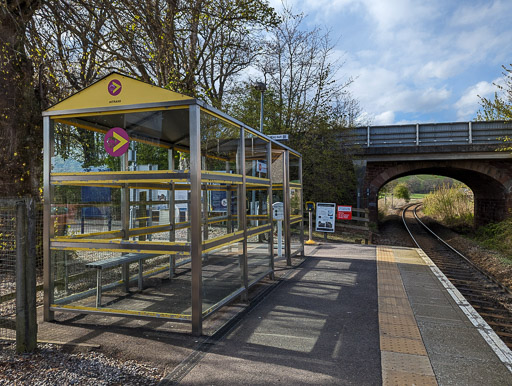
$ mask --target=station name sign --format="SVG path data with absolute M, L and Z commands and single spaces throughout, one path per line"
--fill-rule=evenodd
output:
M 289 135 L 287 134 L 278 134 L 274 135 L 268 135 L 269 138 L 276 140 L 287 140 L 289 139 Z

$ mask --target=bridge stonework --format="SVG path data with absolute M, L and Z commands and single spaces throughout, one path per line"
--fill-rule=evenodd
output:
M 512 158 L 488 159 L 460 159 L 464 156 L 457 159 L 433 160 L 425 153 L 422 160 L 395 160 L 367 161 L 363 193 L 366 193 L 366 201 L 371 221 L 378 222 L 378 192 L 385 184 L 397 178 L 409 175 L 426 174 L 440 175 L 456 179 L 466 184 L 474 192 L 475 208 L 475 227 L 492 222 L 500 221 L 512 215 Z

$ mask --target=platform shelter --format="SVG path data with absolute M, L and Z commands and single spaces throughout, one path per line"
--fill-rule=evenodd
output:
M 267 276 L 272 277 L 278 248 L 289 266 L 295 257 L 303 254 L 302 185 L 301 156 L 297 152 L 198 100 L 113 72 L 89 87 L 62 101 L 44 112 L 44 320 L 53 320 L 55 312 L 89 313 L 142 318 L 155 318 L 190 322 L 193 334 L 201 334 L 203 320 L 233 299 L 246 296 L 249 288 Z M 276 222 L 272 208 L 275 202 L 283 202 L 282 249 L 277 247 Z

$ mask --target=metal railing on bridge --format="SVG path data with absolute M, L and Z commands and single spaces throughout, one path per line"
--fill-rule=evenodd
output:
M 419 146 L 460 145 L 501 145 L 505 137 L 512 138 L 512 122 L 500 121 L 476 121 L 474 122 L 436 123 L 381 126 L 371 126 L 355 128 L 352 132 L 349 140 L 354 144 L 364 147 L 386 147 Z

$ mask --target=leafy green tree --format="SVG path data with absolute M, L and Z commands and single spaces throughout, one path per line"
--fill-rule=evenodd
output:
M 410 200 L 410 193 L 408 188 L 406 184 L 404 183 L 400 183 L 395 186 L 395 187 L 393 191 L 395 197 L 400 199 L 404 199 L 407 202 L 411 201 Z
M 512 120 L 512 63 L 510 67 L 502 66 L 504 70 L 503 74 L 505 81 L 504 85 L 495 84 L 498 89 L 494 96 L 494 100 L 483 97 L 480 97 L 482 107 L 477 114 L 477 120 L 489 121 L 494 120 Z
M 482 107 L 477 114 L 477 120 L 487 121 L 498 120 L 503 120 L 507 121 L 512 120 L 512 63 L 510 67 L 502 66 L 504 70 L 503 74 L 505 82 L 504 85 L 494 84 L 498 87 L 498 92 L 495 91 L 494 100 L 488 99 L 480 96 L 480 103 Z M 512 137 L 507 136 L 503 138 L 505 144 L 499 151 L 512 151 Z

